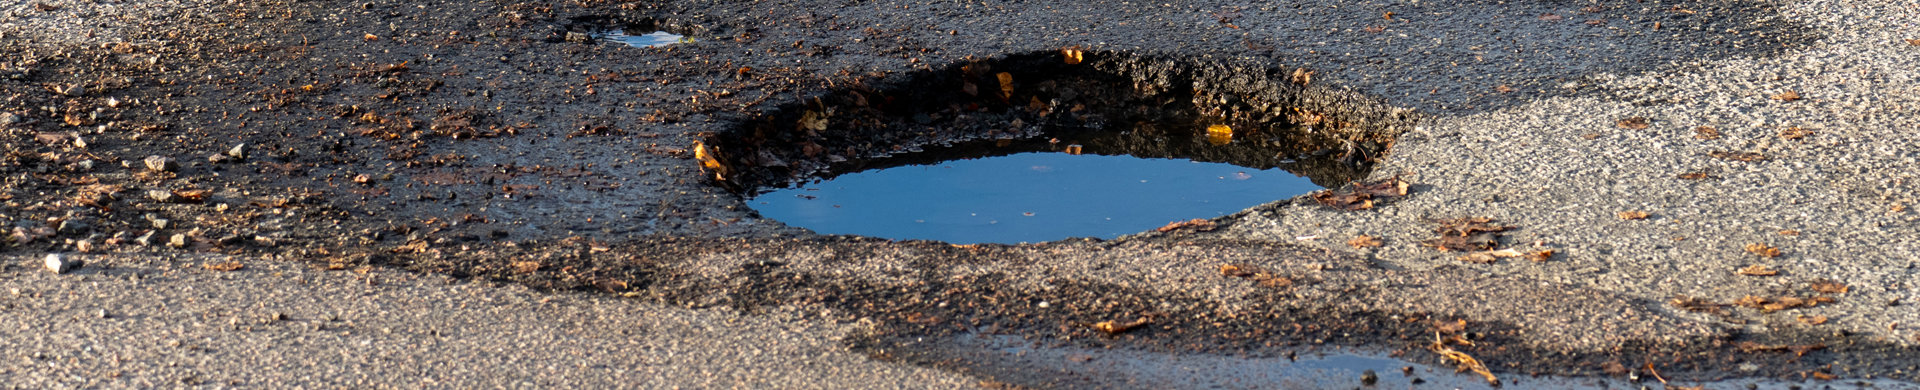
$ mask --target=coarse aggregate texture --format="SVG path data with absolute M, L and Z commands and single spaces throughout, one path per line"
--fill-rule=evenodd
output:
M 700 311 L 595 294 L 539 293 L 518 285 L 456 279 L 377 268 L 331 271 L 285 261 L 215 255 L 157 256 L 85 256 L 90 267 L 65 276 L 19 266 L 30 259 L 7 258 L 0 279 L 8 287 L 0 293 L 0 329 L 5 329 L 0 370 L 8 388 L 304 387 L 690 387 L 831 388 L 854 383 L 872 387 L 962 387 L 978 380 L 937 370 L 877 362 L 845 348 L 840 338 L 861 324 L 781 319 L 779 315 L 745 316 L 710 310 Z M 239 263 L 244 267 L 226 272 L 208 267 Z
M 0 212 L 10 254 L 36 260 L 50 252 L 110 253 L 127 267 L 172 269 L 217 255 L 342 269 L 395 268 L 465 280 L 516 282 L 587 303 L 624 295 L 689 322 L 743 321 L 691 337 L 723 356 L 755 360 L 760 347 L 844 357 L 845 349 L 811 349 L 836 339 L 879 360 L 951 368 L 901 340 L 976 332 L 1056 340 L 1070 346 L 1270 357 L 1321 344 L 1376 346 L 1425 364 L 1442 362 L 1429 347 L 1438 332 L 1500 372 L 1635 377 L 1654 367 L 1669 379 L 1871 377 L 1910 378 L 1915 371 L 1911 274 L 1915 257 L 1915 75 L 1918 4 L 1908 1 L 1308 1 L 1287 3 L 1090 1 L 1061 4 L 980 1 L 578 2 L 506 1 L 89 2 L 54 0 L 0 8 L 0 131 L 4 136 Z M 740 135 L 751 121 L 793 115 L 819 96 L 854 90 L 877 97 L 933 93 L 915 80 L 988 59 L 1047 54 L 1076 45 L 1094 56 L 1087 63 L 1148 86 L 1199 89 L 1223 106 L 1280 102 L 1353 122 L 1360 132 L 1396 137 L 1371 175 L 1411 181 L 1411 195 L 1354 211 L 1335 211 L 1308 198 L 1284 199 L 1232 216 L 1113 240 L 969 246 L 817 235 L 757 217 L 693 159 L 695 142 Z M 1443 218 L 1484 217 L 1516 227 L 1497 242 L 1523 252 L 1555 251 L 1541 262 L 1505 257 L 1483 265 L 1423 245 Z M 821 366 L 716 365 L 717 372 L 673 362 L 660 383 L 699 385 L 709 373 L 732 379 L 814 372 Z M 590 31 L 628 24 L 687 33 L 695 42 L 639 49 L 579 39 Z M 273 280 L 250 267 L 195 287 L 258 301 L 247 285 Z M 59 291 L 92 273 L 59 276 L 15 269 L 8 280 L 26 291 Z M 1768 311 L 1727 305 L 1747 297 L 1824 299 L 1817 306 Z M 431 315 L 395 319 L 396 338 L 431 339 Z M 524 325 L 534 320 L 504 311 L 458 311 L 446 316 Z M 935 373 L 848 359 L 848 374 Z M 786 338 L 734 335 L 798 323 L 826 323 Z M 84 301 L 56 301 L 34 310 L 84 313 Z M 580 359 L 563 351 L 531 351 L 507 359 Z M 142 161 L 155 155 L 177 159 L 173 169 L 149 170 Z M 467 339 L 475 345 L 515 345 L 511 334 Z M 820 384 L 888 385 L 833 374 Z M 315 276 L 310 288 L 346 288 L 337 277 Z M 1756 263 L 1780 272 L 1773 277 L 1735 274 Z M 370 366 L 396 373 L 420 368 L 378 361 Z M 195 319 L 165 317 L 160 328 L 189 326 Z M 1377 237 L 1383 246 L 1348 245 L 1358 235 Z M 1033 375 L 970 373 L 987 381 Z M 466 360 L 422 351 L 420 361 Z M 670 338 L 635 341 L 640 346 L 673 345 Z M 111 326 L 88 320 L 78 332 Z

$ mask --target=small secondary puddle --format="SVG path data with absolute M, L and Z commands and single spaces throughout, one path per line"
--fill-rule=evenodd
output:
M 669 45 L 679 43 L 689 43 L 691 38 L 665 31 L 659 31 L 638 35 L 631 35 L 621 30 L 613 30 L 592 35 L 594 38 L 621 43 L 635 47 L 652 47 Z
M 957 243 L 1044 241 L 1076 237 L 1110 238 L 1152 229 L 1174 220 L 1218 217 L 1260 204 L 1322 188 L 1307 179 L 1280 169 L 1260 169 L 1179 159 L 1069 154 L 1062 152 L 1030 152 L 1011 155 L 897 167 L 854 173 L 823 182 L 769 192 L 752 199 L 751 206 L 767 217 L 826 234 L 851 234 L 895 238 L 929 239 Z
M 740 192 L 759 215 L 824 234 L 851 234 L 897 239 L 925 239 L 959 243 L 1020 243 L 1083 237 L 1111 238 L 1150 230 L 1178 221 L 1212 218 L 1363 178 L 1392 137 L 1370 133 L 1329 115 L 1284 104 L 1302 89 L 1279 70 L 1246 70 L 1225 86 L 1205 75 L 1187 73 L 1172 63 L 1130 58 L 1123 54 L 1065 51 L 1024 54 L 918 72 L 888 88 L 848 87 L 772 111 L 729 132 L 712 136 L 695 147 L 695 156 L 718 183 Z M 1246 80 L 1248 73 L 1276 77 L 1278 83 Z

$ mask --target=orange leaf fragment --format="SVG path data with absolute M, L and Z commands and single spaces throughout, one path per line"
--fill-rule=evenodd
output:
M 1744 247 L 1745 251 L 1762 257 L 1771 258 L 1780 256 L 1782 253 L 1778 248 L 1762 243 L 1753 243 Z
M 228 261 L 230 262 L 207 264 L 203 266 L 207 269 L 217 271 L 233 271 L 241 269 L 245 267 L 242 263 L 235 261 Z
M 1828 322 L 1829 318 L 1825 316 L 1811 316 L 1801 315 L 1796 317 L 1796 320 L 1809 325 L 1820 325 Z
M 1363 235 L 1359 235 L 1347 241 L 1347 245 L 1357 249 L 1371 247 L 1380 247 L 1384 244 L 1379 238 Z
M 1631 117 L 1629 118 L 1621 119 L 1616 124 L 1620 127 L 1635 130 L 1641 130 L 1650 127 L 1650 121 L 1644 117 Z
M 1801 97 L 1797 92 L 1789 90 L 1789 91 L 1782 92 L 1771 96 L 1773 99 L 1785 102 L 1788 102 L 1796 100 L 1801 99 Z
M 1014 87 L 1011 73 L 1001 72 L 996 75 L 1000 84 L 1001 96 L 1002 99 L 1008 99 L 1014 91 Z
M 1083 51 L 1077 46 L 1060 49 L 1062 54 L 1064 62 L 1069 65 L 1082 63 L 1083 59 Z
M 1650 214 L 1644 211 L 1624 211 L 1617 213 L 1618 217 L 1624 220 L 1643 220 L 1649 217 Z
M 1115 335 L 1129 331 L 1145 325 L 1149 323 L 1149 319 L 1144 317 L 1137 320 L 1122 323 L 1114 321 L 1104 321 L 1090 325 L 1092 328 L 1111 335 Z
M 1695 129 L 1695 138 L 1703 140 L 1714 140 L 1722 137 L 1722 133 L 1715 128 L 1708 126 L 1700 126 Z
M 1849 286 L 1835 281 L 1827 280 L 1818 280 L 1810 283 L 1809 288 L 1815 292 L 1827 294 L 1844 294 L 1851 290 Z
M 1811 130 L 1805 129 L 1796 126 L 1781 130 L 1779 136 L 1784 139 L 1789 140 L 1800 140 L 1815 133 Z
M 1192 228 L 1196 230 L 1205 231 L 1211 230 L 1215 227 L 1212 221 L 1204 219 L 1192 219 L 1184 221 L 1175 221 L 1156 229 L 1156 232 L 1167 232 L 1181 229 Z
M 1740 275 L 1751 276 L 1775 276 L 1779 274 L 1779 272 L 1765 265 L 1757 264 L 1748 266 L 1739 269 L 1735 272 Z

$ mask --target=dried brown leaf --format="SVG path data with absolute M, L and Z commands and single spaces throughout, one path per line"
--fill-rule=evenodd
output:
M 1849 286 L 1835 281 L 1822 279 L 1810 282 L 1809 289 L 1816 292 L 1826 294 L 1844 294 L 1851 290 Z
M 1356 249 L 1374 247 L 1380 247 L 1384 244 L 1379 238 L 1363 235 L 1359 235 L 1347 241 L 1346 244 Z
M 1499 258 L 1510 258 L 1527 256 L 1521 252 L 1511 249 L 1496 250 L 1475 252 L 1463 256 L 1459 256 L 1457 259 L 1464 262 L 1487 264 L 1495 263 Z
M 1828 322 L 1829 318 L 1825 316 L 1811 316 L 1801 315 L 1796 317 L 1797 321 L 1810 325 L 1820 325 Z
M 1618 127 L 1635 130 L 1642 130 L 1650 127 L 1650 122 L 1648 118 L 1642 117 L 1628 117 L 1620 120 L 1616 123 Z
M 1649 217 L 1650 214 L 1644 211 L 1624 211 L 1617 213 L 1618 217 L 1624 220 L 1643 220 Z
M 235 261 L 228 261 L 230 262 L 205 264 L 204 267 L 207 269 L 217 271 L 234 271 L 242 269 L 245 267 L 242 263 Z
M 1801 95 L 1796 92 L 1791 90 L 1771 95 L 1772 99 L 1787 102 L 1801 99 Z
M 1759 256 L 1767 258 L 1779 257 L 1782 253 L 1780 249 L 1763 243 L 1753 243 L 1745 246 L 1744 248 L 1746 252 Z
M 1765 265 L 1755 264 L 1735 270 L 1738 275 L 1753 276 L 1776 276 L 1780 272 Z
M 1700 126 L 1695 129 L 1695 138 L 1703 140 L 1714 140 L 1722 138 L 1722 133 L 1715 128 L 1708 126 Z
M 1555 255 L 1555 251 L 1551 250 L 1541 250 L 1539 251 L 1529 252 L 1526 257 L 1533 262 L 1545 262 L 1551 259 Z
M 1144 317 L 1136 320 L 1127 322 L 1105 321 L 1099 322 L 1091 325 L 1092 328 L 1111 335 L 1115 335 L 1136 329 L 1149 323 L 1149 319 Z
M 1699 298 L 1686 296 L 1678 296 L 1668 301 L 1669 305 L 1691 312 L 1718 314 L 1724 313 L 1721 309 L 1729 305 L 1722 304 Z
M 1704 172 L 1689 172 L 1676 175 L 1676 178 L 1686 180 L 1702 180 L 1707 179 L 1712 177 Z
M 1791 140 L 1801 140 L 1808 136 L 1812 135 L 1815 132 L 1795 126 L 1783 129 L 1779 135 L 1782 139 Z
M 1190 229 L 1200 231 L 1210 231 L 1216 226 L 1212 221 L 1204 219 L 1193 219 L 1184 221 L 1175 221 L 1156 229 L 1157 232 L 1166 232 L 1183 229 Z
M 1768 159 L 1765 155 L 1759 153 L 1745 152 L 1710 151 L 1709 156 L 1724 160 L 1746 162 L 1754 162 Z

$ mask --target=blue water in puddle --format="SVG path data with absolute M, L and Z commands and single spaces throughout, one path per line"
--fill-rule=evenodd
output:
M 1186 160 L 1046 152 L 1032 152 L 985 158 L 947 161 L 932 165 L 910 165 L 841 175 L 830 180 L 761 194 L 749 203 L 765 217 L 824 234 L 849 234 L 898 239 L 927 239 L 959 244 L 1036 242 L 1078 237 L 1110 238 L 1151 230 L 1175 221 L 1222 216 L 1271 201 L 1284 199 L 1322 188 L 1305 178 L 1281 169 L 1256 169 L 1226 164 Z

